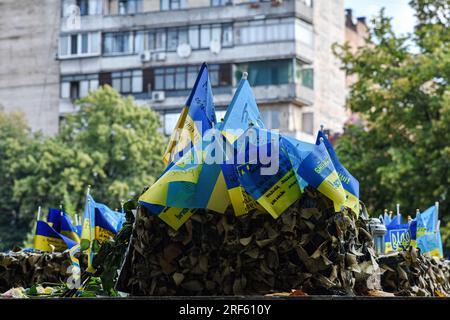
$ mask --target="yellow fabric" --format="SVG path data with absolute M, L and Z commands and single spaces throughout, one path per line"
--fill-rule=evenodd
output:
M 166 165 L 170 163 L 180 134 L 180 130 L 183 128 L 189 109 L 186 105 L 182 111 L 173 132 L 172 133 L 167 147 L 165 153 L 164 151 L 163 160 Z
M 110 231 L 105 229 L 98 226 L 96 226 L 95 229 L 95 239 L 99 241 L 100 242 L 104 242 L 105 240 L 109 240 L 110 238 L 114 238 L 114 233 Z
M 215 212 L 224 213 L 230 204 L 230 198 L 227 191 L 227 187 L 225 181 L 222 171 L 221 171 L 215 185 L 207 206 L 207 209 L 215 211 Z
M 170 207 L 166 207 L 159 215 L 158 217 L 174 229 L 177 230 L 188 220 L 197 209 L 177 208 Z
M 271 214 L 273 218 L 277 218 L 290 206 L 300 197 L 301 191 L 298 185 L 295 174 L 294 170 L 290 170 L 288 173 L 273 186 L 263 195 L 257 201 L 261 206 Z
M 53 238 L 40 235 L 36 235 L 34 241 L 34 248 L 38 250 L 49 252 L 53 252 L 52 247 L 53 246 L 55 251 L 63 251 L 67 249 L 67 246 L 65 242 L 61 239 Z
M 78 243 L 80 243 L 80 239 L 77 233 L 76 233 L 72 231 L 61 231 L 60 233 L 70 239 Z
M 335 211 L 340 212 L 342 207 L 345 203 L 346 199 L 345 192 L 336 171 L 331 172 L 319 186 L 317 190 L 327 197 L 333 201 Z
M 351 210 L 352 210 L 358 219 L 360 211 L 359 199 L 351 193 L 344 189 L 346 197 L 345 206 Z

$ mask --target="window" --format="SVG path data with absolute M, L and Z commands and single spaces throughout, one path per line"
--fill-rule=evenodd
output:
M 313 134 L 314 132 L 314 114 L 311 112 L 307 112 L 309 113 L 303 113 L 302 116 L 302 131 L 309 134 Z
M 160 3 L 161 12 L 162 11 L 173 10 L 177 10 L 186 8 L 186 0 L 161 0 Z
M 72 35 L 70 36 L 71 46 L 71 52 L 70 50 L 71 55 L 75 55 L 78 54 L 78 35 Z
M 80 9 L 80 14 L 81 16 L 90 14 L 89 13 L 88 0 L 77 0 L 76 3 L 77 5 Z
M 219 65 L 210 65 L 209 67 L 208 65 L 208 70 L 210 81 L 212 87 L 217 87 L 219 84 Z
M 131 33 L 125 32 L 120 32 L 116 33 L 105 33 L 103 39 L 103 53 L 106 54 L 132 53 L 132 43 L 130 44 L 132 38 Z
M 232 0 L 211 0 L 211 6 L 221 6 L 230 5 L 232 4 Z
M 78 34 L 65 35 L 61 36 L 59 42 L 59 57 L 63 58 L 73 56 L 92 55 L 100 53 L 99 42 L 99 33 L 82 33 Z
M 171 135 L 172 133 L 175 128 L 177 122 L 180 115 L 180 113 L 168 113 L 164 115 L 164 134 L 167 135 Z
M 97 15 L 102 14 L 102 0 L 63 0 L 62 7 L 62 16 L 67 17 L 75 14 L 79 14 L 80 16 L 93 15 Z
M 175 51 L 177 48 L 177 41 L 178 43 L 177 34 L 177 30 L 175 29 L 171 29 L 168 31 L 167 44 L 167 50 L 170 51 Z
M 223 25 L 222 28 L 222 46 L 224 47 L 228 47 L 233 45 L 233 30 L 232 25 Z
M 238 65 L 237 66 L 236 80 L 239 82 L 243 72 L 248 72 L 248 79 L 251 85 L 255 86 L 268 85 L 277 85 L 282 84 L 293 83 L 293 64 L 292 60 L 273 60 L 271 61 L 252 62 Z
M 186 88 L 186 80 L 185 67 L 178 67 L 177 69 L 176 67 L 175 82 L 175 89 L 180 90 L 182 90 Z
M 157 51 L 176 51 L 179 45 L 184 44 L 189 44 L 192 49 L 209 49 L 212 40 L 218 41 L 224 47 L 228 47 L 233 45 L 233 28 L 231 24 L 215 24 L 211 25 L 191 26 L 187 28 L 181 27 L 154 30 L 140 31 L 135 32 L 134 41 L 134 52 L 139 53 L 146 50 Z M 110 52 L 112 44 L 110 39 L 105 39 L 111 35 L 105 33 L 104 40 L 104 53 Z
M 161 29 L 156 31 L 156 40 L 155 49 L 163 51 L 166 50 L 166 34 L 165 30 Z
M 199 66 L 178 66 L 180 67 L 164 68 L 156 68 L 154 71 L 154 91 L 163 90 L 190 90 L 194 85 L 199 70 Z M 220 85 L 231 85 L 231 77 L 228 81 L 224 81 L 224 77 L 220 78 L 220 65 L 209 65 L 208 68 L 211 86 L 216 87 Z
M 133 14 L 138 13 L 143 11 L 143 0 L 109 0 L 109 13 L 112 14 L 117 14 L 122 15 Z
M 163 90 L 165 86 L 164 85 L 164 69 L 157 69 L 155 70 L 155 74 L 154 89 L 157 90 Z
M 111 73 L 112 83 L 112 87 L 121 93 L 139 93 L 143 91 L 143 74 L 142 70 L 126 70 L 128 71 L 114 72 Z
M 72 99 L 72 100 L 76 99 L 81 98 L 89 94 L 89 92 L 93 91 L 97 89 L 99 85 L 99 78 L 97 74 L 90 74 L 86 75 L 76 75 L 62 76 L 61 81 L 61 98 Z
M 280 129 L 280 111 L 276 108 L 272 108 L 268 109 L 262 109 L 261 112 L 261 116 L 263 120 L 264 123 L 268 129 Z
M 296 19 L 295 28 L 296 36 L 296 40 L 297 40 L 311 47 L 313 46 L 313 41 L 314 37 L 313 30 L 313 26 L 310 24 L 305 22 L 298 19 Z
M 192 26 L 190 27 L 189 28 L 189 43 L 192 49 L 198 49 L 199 47 L 199 26 Z
M 203 48 L 208 48 L 210 47 L 211 37 L 211 29 L 209 25 L 203 25 L 201 26 L 200 39 L 200 47 Z
M 81 37 L 81 53 L 84 54 L 88 53 L 88 34 L 82 34 Z
M 301 61 L 297 60 L 296 63 L 296 82 L 297 82 L 303 86 L 312 89 L 314 89 L 314 71 L 312 67 L 312 65 L 302 63 Z
M 187 69 L 187 88 L 192 88 L 195 84 L 196 78 L 199 70 L 198 68 L 193 66 L 189 66 Z
M 240 44 L 261 43 L 269 41 L 279 41 L 294 40 L 294 22 L 293 18 L 284 18 L 282 19 L 270 19 L 258 21 L 252 21 L 242 24 L 237 27 L 238 43 Z

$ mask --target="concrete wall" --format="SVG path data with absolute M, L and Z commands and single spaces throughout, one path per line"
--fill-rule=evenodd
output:
M 59 30 L 60 8 L 60 0 L 35 1 L 31 0 L 1 0 L 0 8 L 0 103 L 6 111 L 22 111 L 26 116 L 33 130 L 41 130 L 47 134 L 54 134 L 58 131 L 59 77 L 59 65 L 55 59 Z
M 344 7 L 343 0 L 314 0 L 314 27 L 315 37 L 314 41 L 315 49 L 314 72 L 314 89 L 315 93 L 314 106 L 314 125 L 315 131 L 319 130 L 321 123 L 328 129 L 337 132 L 342 132 L 344 123 L 347 118 L 345 108 L 346 80 L 345 73 L 340 68 L 340 61 L 333 55 L 331 47 L 335 42 L 340 43 L 345 43 L 345 18 L 343 10 Z

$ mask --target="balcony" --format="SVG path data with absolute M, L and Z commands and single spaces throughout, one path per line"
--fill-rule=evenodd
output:
M 210 23 L 216 23 L 234 21 L 247 21 L 256 17 L 275 17 L 296 16 L 306 21 L 313 22 L 313 9 L 309 7 L 301 0 L 287 0 L 278 5 L 274 6 L 271 2 L 245 3 L 236 4 L 231 6 L 207 7 L 190 8 L 170 11 L 154 11 L 138 13 L 130 15 L 107 15 L 103 16 L 95 15 L 81 17 L 81 27 L 80 31 L 86 31 L 134 29 L 141 27 L 165 27 L 177 25 L 185 25 L 199 23 L 205 24 Z M 61 32 L 72 32 L 66 23 L 66 19 L 61 18 Z
M 276 85 L 260 86 L 256 86 L 252 88 L 255 96 L 258 102 L 262 102 L 267 103 L 285 101 L 293 101 L 301 105 L 308 106 L 312 105 L 314 102 L 314 91 L 311 89 L 299 84 L 291 83 L 289 84 Z

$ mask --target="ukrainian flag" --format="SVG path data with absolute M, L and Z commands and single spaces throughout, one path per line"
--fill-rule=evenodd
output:
M 338 175 L 343 187 L 345 191 L 346 198 L 345 205 L 350 209 L 358 216 L 360 211 L 359 196 L 359 181 L 352 176 L 349 172 L 340 162 L 333 147 L 326 136 L 321 130 L 317 136 L 316 144 L 319 145 L 322 140 L 326 148 Z
M 248 130 L 254 130 L 256 135 L 248 134 L 250 138 L 245 144 L 245 156 L 241 158 L 248 159 L 247 163 L 237 166 L 238 178 L 240 183 L 248 194 L 254 199 L 269 213 L 276 219 L 288 208 L 301 197 L 301 190 L 297 181 L 296 175 L 285 149 L 281 147 L 277 154 L 272 154 L 272 144 L 278 139 L 277 145 L 280 146 L 280 136 L 269 131 L 256 128 L 252 128 Z M 275 165 L 272 161 L 277 161 L 277 168 L 274 174 L 270 174 L 264 175 L 262 169 Z M 264 164 L 260 161 L 258 156 L 265 152 L 271 162 Z M 252 141 L 252 136 L 257 139 Z
M 410 247 L 411 243 L 411 232 L 409 224 L 404 224 L 398 223 L 398 219 L 394 219 L 387 227 L 387 232 L 385 236 L 385 252 L 388 253 L 394 251 L 402 251 L 406 250 Z
M 205 163 L 204 159 L 209 143 L 204 143 L 202 138 L 207 130 L 211 130 L 217 122 L 214 108 L 212 92 L 206 64 L 203 64 L 190 95 L 183 110 L 164 156 L 164 161 L 169 164 L 165 171 L 156 182 L 140 197 L 139 202 L 149 210 L 152 214 L 156 214 L 176 230 L 199 208 L 204 208 L 223 213 L 229 205 L 229 197 L 224 197 L 226 186 L 224 176 L 218 164 Z
M 175 155 L 181 153 L 185 152 L 193 146 L 198 144 L 206 130 L 213 128 L 216 123 L 216 119 L 211 86 L 209 78 L 208 69 L 204 62 L 200 69 L 198 76 L 179 118 L 175 128 L 170 138 L 169 143 L 164 154 L 163 159 L 167 165 L 174 160 Z
M 227 109 L 223 124 L 221 124 L 221 130 L 226 139 L 226 143 L 234 144 L 237 140 L 251 125 L 256 128 L 263 128 L 265 127 L 257 105 L 256 100 L 247 79 L 242 78 L 231 102 Z M 240 184 L 235 161 L 231 161 L 231 163 L 225 163 L 221 165 L 223 175 L 228 191 L 229 197 L 235 213 L 237 216 L 246 214 L 260 207 L 253 197 L 247 193 L 243 186 Z M 227 160 L 236 160 L 236 152 L 233 152 L 233 159 Z M 234 151 L 234 147 L 229 148 Z
M 125 221 L 125 213 L 121 212 L 114 211 L 105 205 L 100 203 L 95 203 L 95 239 L 101 242 L 109 239 L 114 237 L 120 230 L 122 226 Z
M 38 221 L 37 223 L 35 239 L 34 246 L 35 249 L 48 252 L 57 251 L 64 251 L 78 245 L 78 243 L 69 238 L 62 235 L 44 221 Z
M 80 244 L 80 239 L 79 234 L 77 228 L 73 225 L 71 220 L 68 214 L 62 210 L 53 208 L 49 208 L 47 219 L 48 224 L 51 226 L 59 233 Z
M 74 271 L 74 275 L 79 273 L 80 267 L 78 259 L 75 256 L 76 253 L 80 251 L 80 245 L 75 241 L 59 233 L 46 222 L 38 220 L 37 223 L 35 239 L 34 244 L 34 248 L 38 250 L 49 252 L 58 251 L 64 251 L 69 249 L 69 253 L 72 265 L 75 267 L 78 272 Z
M 339 212 L 344 205 L 346 200 L 345 192 L 337 172 L 334 166 L 330 156 L 323 142 L 316 145 L 298 141 L 292 138 L 284 137 L 285 145 L 289 156 L 297 174 L 305 182 L 298 181 L 301 187 L 308 185 L 314 188 L 333 201 L 335 211 Z
M 416 246 L 420 249 L 422 253 L 427 253 L 432 256 L 443 257 L 443 252 L 439 227 L 438 212 L 437 206 L 435 205 L 429 208 L 422 213 L 418 213 L 415 219 L 417 220 L 416 242 Z
M 187 158 L 194 155 L 190 154 L 195 150 L 190 150 L 188 154 L 187 154 L 176 163 L 170 163 L 163 173 L 153 185 L 139 197 L 139 203 L 145 207 L 152 215 L 156 215 L 174 229 L 177 230 L 189 219 L 196 210 L 195 208 L 169 207 L 167 203 L 169 184 L 170 182 L 179 181 L 183 181 L 194 184 L 198 181 L 201 167 L 194 164 L 190 164 Z
M 92 273 L 94 272 L 93 264 L 94 252 L 92 248 L 92 245 L 95 238 L 95 202 L 88 192 L 86 198 L 85 209 L 83 219 L 83 227 L 81 237 L 81 246 L 83 250 L 87 250 L 88 258 L 88 265 L 87 272 Z

